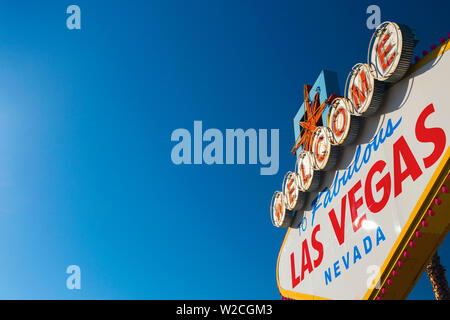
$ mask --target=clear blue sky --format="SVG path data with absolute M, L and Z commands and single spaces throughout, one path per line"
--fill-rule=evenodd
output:
M 275 276 L 276 258 L 285 232 L 272 227 L 269 218 L 269 205 L 272 192 L 280 187 L 284 173 L 292 168 L 295 160 L 289 151 L 293 143 L 292 121 L 302 97 L 302 84 L 313 82 L 323 68 L 337 71 L 341 86 L 354 63 L 365 61 L 371 32 L 366 27 L 366 8 L 373 3 L 380 6 L 382 19 L 405 23 L 416 29 L 420 41 L 417 52 L 427 49 L 450 31 L 448 1 L 353 1 L 348 3 L 324 1 L 257 1 L 253 0 L 131 1 L 5 1 L 0 2 L 0 199 L 0 298 L 89 299 L 279 299 Z M 177 127 L 192 130 L 193 120 L 202 120 L 204 128 L 280 128 L 280 170 L 276 176 L 259 176 L 259 166 L 175 166 L 171 161 L 171 134 Z M 82 30 L 69 31 L 66 27 L 66 7 L 71 4 L 79 4 L 82 14 Z M 82 290 L 66 290 L 66 267 L 79 264 L 82 274 Z M 428 280 L 423 276 L 409 298 L 433 299 Z M 443 264 L 450 268 L 450 243 L 448 238 L 440 250 Z

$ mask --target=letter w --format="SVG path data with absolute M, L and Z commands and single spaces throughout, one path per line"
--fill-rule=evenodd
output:
M 337 240 L 340 246 L 344 242 L 345 230 L 345 223 L 346 201 L 346 195 L 344 195 L 341 201 L 341 214 L 340 225 L 337 220 L 335 211 L 333 208 L 328 214 L 335 233 Z

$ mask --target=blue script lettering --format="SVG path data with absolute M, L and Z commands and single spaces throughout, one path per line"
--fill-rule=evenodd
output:
M 392 120 L 388 119 L 385 130 L 382 127 L 379 132 L 372 141 L 368 144 L 366 146 L 362 157 L 361 154 L 361 145 L 358 145 L 356 149 L 353 164 L 348 169 L 342 172 L 342 176 L 340 176 L 340 171 L 337 171 L 333 182 L 334 186 L 333 188 L 326 187 L 319 192 L 312 202 L 312 217 L 311 226 L 314 226 L 314 220 L 317 210 L 321 207 L 326 208 L 332 201 L 334 197 L 338 196 L 342 185 L 343 187 L 351 180 L 355 173 L 359 172 L 363 166 L 369 162 L 373 154 L 378 150 L 379 146 L 385 142 L 387 138 L 391 137 L 402 121 L 402 117 L 400 117 L 398 121 L 393 126 Z M 325 194 L 325 198 L 321 196 Z

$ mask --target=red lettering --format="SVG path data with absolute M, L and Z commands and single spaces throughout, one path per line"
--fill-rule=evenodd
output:
M 302 162 L 301 164 L 301 171 L 303 184 L 307 184 L 305 183 L 307 182 L 309 178 L 309 174 L 308 176 L 305 175 L 304 166 Z
M 324 137 L 322 136 L 320 136 L 316 145 L 315 153 L 317 161 L 320 162 L 321 162 L 325 159 L 326 153 L 321 155 L 319 153 L 319 147 L 321 143 L 324 139 Z
M 277 216 L 278 221 L 280 221 L 282 213 L 282 204 L 280 200 L 276 205 L 275 208 L 276 218 Z
M 293 187 L 294 180 L 293 179 L 289 181 L 288 186 L 288 190 L 289 202 L 292 203 L 293 203 L 294 199 L 295 199 L 294 195 L 294 191 L 295 191 Z
M 321 263 L 323 259 L 323 246 L 321 242 L 317 241 L 316 236 L 317 232 L 320 231 L 320 225 L 317 225 L 314 229 L 312 233 L 312 240 L 311 238 L 312 243 L 312 247 L 318 252 L 318 256 L 317 259 L 314 260 L 314 268 L 317 268 Z
M 339 108 L 336 112 L 335 116 L 333 120 L 333 129 L 334 133 L 338 136 L 341 136 L 345 130 L 345 128 L 347 120 L 347 116 L 345 112 L 344 108 Z M 341 114 L 344 120 L 344 121 L 341 127 L 342 128 L 337 128 L 336 123 L 339 116 Z
M 365 214 L 360 217 L 358 215 L 358 210 L 363 204 L 363 197 L 359 197 L 356 201 L 355 197 L 355 193 L 363 186 L 360 179 L 352 188 L 348 193 L 351 217 L 352 221 L 352 225 L 354 232 L 355 232 L 359 230 L 361 226 L 363 221 L 367 218 Z
M 313 269 L 310 256 L 307 240 L 305 239 L 302 244 L 302 260 L 301 277 L 301 281 L 303 281 L 305 273 L 305 272 L 307 269 L 310 274 L 313 270 Z
M 345 227 L 345 221 L 346 201 L 346 195 L 344 195 L 341 201 L 341 223 L 338 222 L 336 216 L 334 209 L 331 210 L 328 214 L 334 230 L 337 240 L 340 246 L 344 242 L 345 232 L 344 233 Z
M 366 76 L 363 70 L 360 70 L 359 74 L 361 81 L 361 90 L 355 85 L 352 86 L 352 91 L 353 101 L 355 104 L 357 109 L 361 108 L 360 107 L 360 104 L 364 102 L 366 98 L 366 94 L 369 90 L 369 86 L 367 81 Z
M 300 276 L 296 276 L 295 265 L 295 261 L 294 252 L 292 252 L 290 257 L 291 261 L 291 266 L 292 284 L 292 288 L 295 288 L 300 282 Z
M 445 149 L 446 141 L 446 136 L 444 130 L 440 128 L 425 128 L 425 121 L 428 116 L 435 111 L 433 104 L 430 104 L 423 110 L 418 119 L 416 123 L 415 129 L 415 133 L 418 141 L 425 143 L 434 143 L 434 149 L 432 153 L 427 157 L 423 159 L 424 164 L 426 169 L 430 167 L 440 158 Z
M 390 37 L 390 34 L 386 34 L 385 36 L 379 45 L 378 44 L 377 50 L 378 56 L 380 60 L 382 67 L 382 68 L 384 72 L 387 68 L 392 62 L 395 56 L 395 52 L 393 53 L 387 62 L 386 63 L 385 59 L 387 55 L 390 51 L 392 47 L 390 43 L 387 48 L 383 51 L 382 52 L 383 47 L 387 41 Z
M 365 191 L 366 203 L 368 208 L 371 212 L 376 213 L 382 210 L 388 202 L 391 190 L 391 180 L 389 171 L 383 178 L 382 177 L 376 185 L 376 190 L 377 192 L 383 189 L 383 195 L 381 200 L 377 202 L 374 199 L 372 191 L 372 183 L 373 175 L 377 172 L 382 173 L 382 172 L 386 165 L 386 162 L 379 160 L 372 167 L 369 171 L 367 177 L 365 184 Z
M 394 197 L 397 197 L 402 191 L 402 182 L 410 175 L 414 182 L 422 173 L 422 171 L 407 143 L 404 137 L 402 136 L 393 144 L 394 178 Z M 401 169 L 401 157 L 406 165 L 406 168 L 403 172 Z

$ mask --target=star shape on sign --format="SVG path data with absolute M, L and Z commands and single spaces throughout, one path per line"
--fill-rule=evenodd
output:
M 300 121 L 299 123 L 301 127 L 300 135 L 297 138 L 294 146 L 291 152 L 296 155 L 298 149 L 302 146 L 304 150 L 308 151 L 312 151 L 311 139 L 314 131 L 318 126 L 318 123 L 327 104 L 337 96 L 332 95 L 321 104 L 320 105 L 319 91 L 315 95 L 312 105 L 309 100 L 309 96 L 312 86 L 304 85 L 304 102 L 303 107 L 306 109 L 303 117 L 304 121 Z

